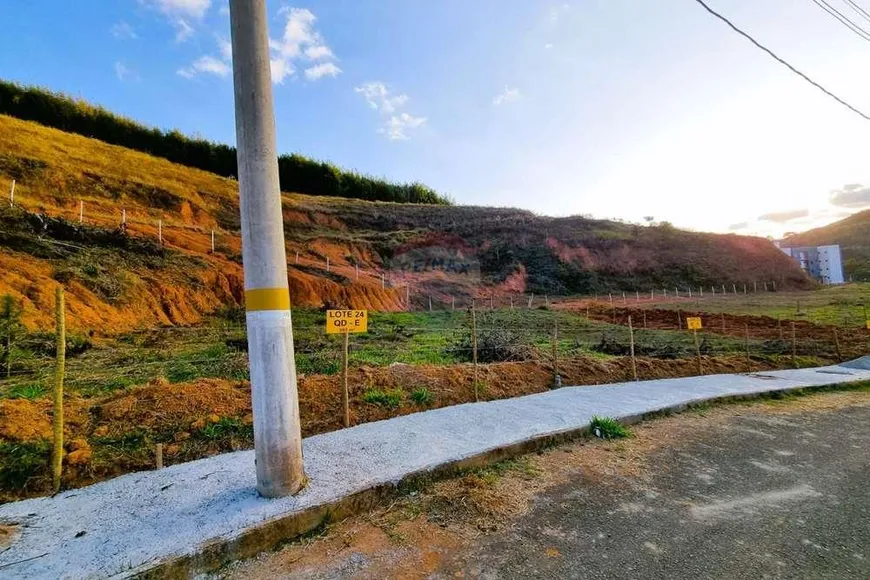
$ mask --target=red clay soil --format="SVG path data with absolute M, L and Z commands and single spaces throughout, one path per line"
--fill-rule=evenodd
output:
M 65 438 L 70 452 L 86 447 L 86 454 L 68 455 L 63 484 L 65 488 L 78 487 L 126 473 L 153 467 L 154 444 L 162 441 L 167 465 L 252 446 L 250 385 L 246 382 L 215 379 L 201 379 L 190 383 L 174 384 L 161 380 L 114 395 L 93 399 L 69 398 L 67 403 Z M 398 364 L 387 367 L 363 367 L 351 369 L 349 377 L 351 422 L 358 424 L 474 400 L 472 365 L 418 366 Z M 518 362 L 480 365 L 480 400 L 494 400 L 547 391 L 553 384 L 552 368 L 544 362 Z M 299 383 L 300 410 L 303 436 L 341 429 L 341 377 L 313 375 L 302 378 Z M 47 399 L 33 400 L 0 400 L 0 442 L 34 442 L 50 440 L 51 402 Z M 610 383 L 631 380 L 630 360 L 624 357 L 602 360 L 584 357 L 560 361 L 559 371 L 564 385 Z M 697 373 L 696 359 L 663 360 L 643 358 L 637 360 L 640 379 L 690 376 Z M 729 373 L 775 369 L 773 363 L 753 361 L 751 367 L 743 357 L 704 357 L 704 373 Z M 0 480 L 0 501 L 8 501 L 48 492 L 47 458 L 45 467 L 37 468 L 25 489 L 12 489 Z M 371 389 L 400 392 L 401 402 L 396 409 L 363 402 L 363 395 Z M 413 403 L 409 394 L 423 387 L 433 396 L 431 405 L 423 406 Z

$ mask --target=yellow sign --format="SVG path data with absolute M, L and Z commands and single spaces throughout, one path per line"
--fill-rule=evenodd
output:
M 326 325 L 326 334 L 361 333 L 367 332 L 367 310 L 327 310 Z
M 867 320 L 866 323 L 866 328 L 869 329 L 870 329 L 870 320 Z
M 702 330 L 702 321 L 700 317 L 686 317 L 687 328 L 690 330 Z

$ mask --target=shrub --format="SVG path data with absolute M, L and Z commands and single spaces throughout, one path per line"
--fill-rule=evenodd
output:
M 378 406 L 393 409 L 397 408 L 401 405 L 402 397 L 402 391 L 397 389 L 385 391 L 375 389 L 366 391 L 362 397 L 364 402 Z
M 477 333 L 477 350 L 478 362 L 483 363 L 517 361 L 529 358 L 530 350 L 523 337 L 515 331 L 502 327 L 489 326 L 482 316 Z M 447 355 L 452 356 L 461 361 L 469 362 L 473 361 L 473 344 L 470 330 L 466 329 L 464 333 L 454 345 L 447 349 Z

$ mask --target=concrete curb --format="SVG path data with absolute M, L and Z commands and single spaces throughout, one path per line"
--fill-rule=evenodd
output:
M 154 471 L 130 474 L 82 489 L 70 490 L 52 498 L 38 498 L 0 506 L 0 522 L 19 524 L 20 534 L 0 556 L 0 575 L 31 578 L 91 578 L 95 577 L 184 578 L 216 569 L 233 560 L 250 557 L 320 526 L 369 509 L 407 486 L 443 477 L 462 469 L 484 465 L 564 442 L 586 433 L 592 414 L 609 415 L 631 424 L 649 416 L 715 400 L 750 398 L 800 389 L 822 388 L 870 380 L 870 357 L 841 366 L 740 375 L 720 375 L 585 387 L 571 387 L 519 398 L 447 407 L 315 436 L 303 441 L 310 486 L 298 496 L 269 501 L 256 496 L 251 451 L 226 454 Z

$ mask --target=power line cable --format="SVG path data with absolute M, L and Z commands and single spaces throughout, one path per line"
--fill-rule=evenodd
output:
M 870 23 L 870 14 L 862 8 L 862 7 L 852 0 L 844 0 L 849 6 L 866 20 Z
M 754 38 L 739 28 L 725 17 L 715 11 L 702 0 L 694 0 L 699 4 L 709 13 L 723 22 L 736 32 L 748 40 L 754 45 L 766 53 L 774 59 L 839 103 L 866 120 L 870 121 L 870 117 L 851 105 L 828 90 L 818 83 L 814 81 L 754 39 Z
M 870 41 L 870 33 L 865 30 L 827 2 L 824 0 L 812 0 L 815 4 L 821 8 L 831 16 L 842 24 L 848 29 L 863 39 Z

